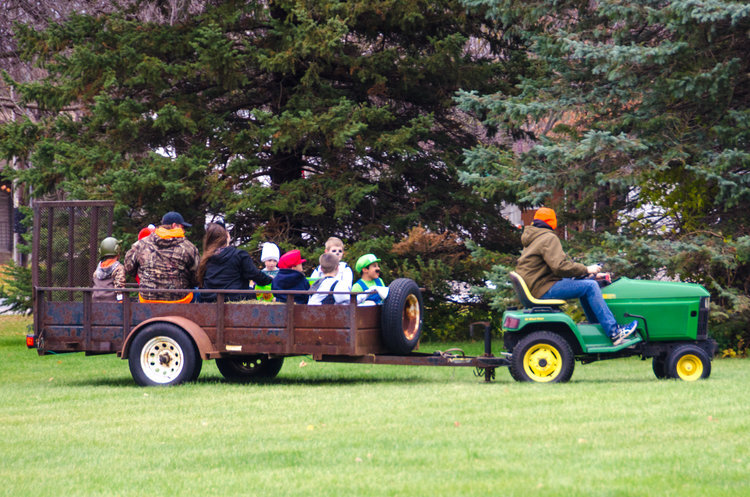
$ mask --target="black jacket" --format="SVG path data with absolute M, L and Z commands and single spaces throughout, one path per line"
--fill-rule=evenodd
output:
M 232 246 L 226 246 L 209 258 L 204 276 L 203 288 L 216 289 L 227 289 L 248 290 L 250 279 L 259 285 L 268 285 L 273 280 L 256 267 L 249 254 L 245 251 Z M 225 300 L 246 300 L 254 297 L 250 295 L 230 294 L 225 294 Z M 216 294 L 201 292 L 201 301 L 211 302 L 216 300 Z
M 310 290 L 310 285 L 303 273 L 293 269 L 280 269 L 278 274 L 273 278 L 272 287 L 273 290 Z M 309 295 L 294 295 L 294 301 L 298 304 L 307 304 Z M 280 302 L 287 302 L 287 294 L 274 293 L 276 300 Z

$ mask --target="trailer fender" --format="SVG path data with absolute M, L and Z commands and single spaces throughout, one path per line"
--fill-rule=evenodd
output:
M 190 320 L 179 316 L 163 316 L 145 320 L 132 329 L 123 343 L 122 349 L 116 354 L 122 359 L 127 359 L 131 343 L 140 330 L 149 325 L 158 322 L 170 323 L 177 326 L 185 331 L 191 338 L 195 344 L 202 359 L 209 359 L 210 355 L 216 353 L 215 348 L 210 339 L 202 327 Z

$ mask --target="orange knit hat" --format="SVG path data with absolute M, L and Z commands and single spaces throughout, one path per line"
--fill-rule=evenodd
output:
M 535 221 L 537 219 L 542 221 L 549 225 L 553 230 L 557 228 L 557 221 L 556 214 L 554 210 L 550 208 L 543 207 L 537 210 L 534 216 Z

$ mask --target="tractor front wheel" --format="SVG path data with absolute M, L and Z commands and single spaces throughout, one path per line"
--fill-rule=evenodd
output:
M 652 360 L 652 368 L 655 375 L 657 379 L 665 379 L 669 378 L 667 371 L 666 357 L 660 356 L 655 356 Z
M 667 373 L 670 378 L 681 379 L 685 381 L 694 381 L 710 377 L 711 367 L 711 360 L 707 353 L 701 348 L 696 345 L 687 344 L 679 346 L 672 350 L 667 359 Z

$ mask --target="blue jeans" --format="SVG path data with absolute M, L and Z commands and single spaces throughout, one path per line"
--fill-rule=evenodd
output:
M 612 313 L 605 303 L 598 283 L 595 280 L 589 279 L 578 280 L 569 278 L 565 278 L 555 283 L 542 297 L 542 299 L 569 299 L 576 298 L 580 299 L 581 304 L 588 321 L 592 323 L 600 323 L 605 333 L 610 337 L 616 333 L 617 324 Z

